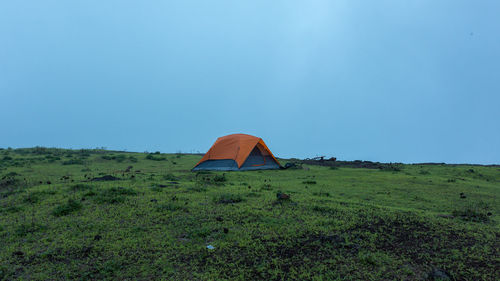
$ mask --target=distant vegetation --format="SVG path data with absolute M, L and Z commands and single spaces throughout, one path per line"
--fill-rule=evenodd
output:
M 500 237 L 500 167 L 466 165 L 381 163 L 365 161 L 339 161 L 335 159 L 281 160 L 288 170 L 241 172 L 190 172 L 200 155 L 149 153 L 131 153 L 98 149 L 71 150 L 37 147 L 22 149 L 0 149 L 0 280 L 125 280 L 436 280 L 498 280 Z

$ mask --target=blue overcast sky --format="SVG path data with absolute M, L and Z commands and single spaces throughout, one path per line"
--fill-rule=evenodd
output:
M 0 147 L 26 147 L 37 146 L 76 148 L 104 147 L 129 151 L 206 152 L 217 137 L 232 133 L 246 133 L 261 136 L 278 157 L 335 156 L 340 159 L 396 162 L 500 163 L 500 1 L 415 0 L 373 1 L 228 1 L 88 1 L 17 1 L 0 1 Z

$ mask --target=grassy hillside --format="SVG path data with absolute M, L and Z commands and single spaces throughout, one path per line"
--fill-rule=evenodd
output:
M 452 280 L 498 280 L 500 269 L 500 167 L 433 165 L 402 165 L 395 169 L 335 168 L 307 165 L 299 169 L 248 172 L 194 173 L 189 171 L 201 157 L 196 155 L 128 153 L 97 150 L 34 149 L 0 150 L 0 280 L 64 280 L 71 279 L 148 280 L 152 279 L 179 280 L 413 280 L 448 278 Z M 289 194 L 291 199 L 279 199 L 277 194 Z

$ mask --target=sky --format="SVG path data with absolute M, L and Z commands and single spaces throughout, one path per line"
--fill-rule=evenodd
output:
M 500 1 L 422 0 L 364 1 L 358 0 L 258 1 L 194 1 L 99 1 L 89 0 L 59 1 L 0 1 L 0 148 L 41 146 L 79 149 L 102 147 L 126 151 L 206 152 L 218 137 L 233 133 L 246 133 L 261 137 L 277 157 L 302 158 L 319 156 L 336 157 L 343 160 L 362 160 L 411 163 L 432 162 L 491 164 L 500 162 Z

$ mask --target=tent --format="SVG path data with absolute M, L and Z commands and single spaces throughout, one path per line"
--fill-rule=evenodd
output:
M 282 168 L 278 161 L 273 155 L 262 139 L 257 137 L 245 134 L 231 134 L 217 139 L 210 149 L 196 165 L 192 170 L 194 171 L 205 170 L 236 171 L 252 170 L 275 169 Z

